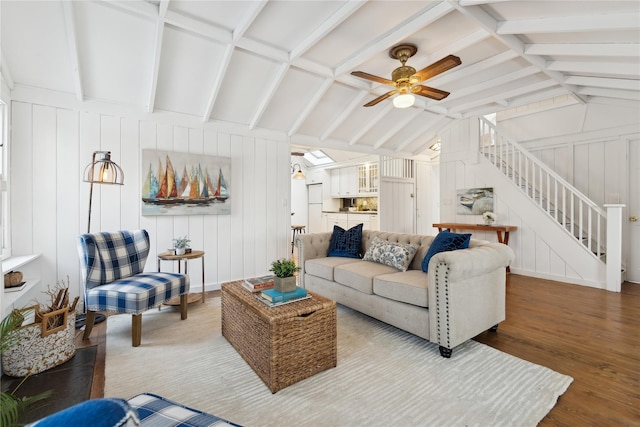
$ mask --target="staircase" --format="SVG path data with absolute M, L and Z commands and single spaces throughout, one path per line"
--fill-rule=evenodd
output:
M 563 232 L 569 234 L 579 242 L 581 247 L 595 258 L 606 263 L 606 244 L 607 216 L 606 212 L 517 143 L 499 134 L 495 126 L 484 118 L 480 118 L 479 131 L 479 152 L 514 185 L 531 200 L 551 219 L 558 224 Z

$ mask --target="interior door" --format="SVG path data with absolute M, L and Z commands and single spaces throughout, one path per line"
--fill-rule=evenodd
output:
M 629 252 L 627 270 L 627 280 L 636 283 L 640 283 L 640 183 L 640 140 L 636 139 L 629 142 L 629 206 L 627 211 L 629 215 Z
M 380 198 L 378 212 L 379 212 L 380 230 L 391 232 L 404 233 L 415 233 L 415 196 L 414 183 L 404 180 L 384 179 L 381 181 Z

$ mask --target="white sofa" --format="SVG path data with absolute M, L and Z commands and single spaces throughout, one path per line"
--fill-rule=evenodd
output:
M 503 244 L 471 239 L 468 249 L 436 253 L 430 260 L 427 274 L 422 271 L 421 265 L 434 236 L 393 233 L 378 231 L 362 230 L 363 255 L 375 237 L 389 241 L 417 246 L 417 251 L 407 271 L 402 272 L 390 266 L 354 258 L 327 257 L 332 233 L 315 233 L 299 235 L 296 240 L 300 270 L 299 280 L 300 286 L 334 300 L 339 303 L 428 340 L 438 345 L 442 357 L 450 357 L 454 347 L 488 329 L 496 331 L 498 323 L 505 319 L 505 296 L 506 268 L 514 257 L 513 251 Z

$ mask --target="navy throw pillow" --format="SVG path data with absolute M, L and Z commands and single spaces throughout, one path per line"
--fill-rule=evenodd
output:
M 444 230 L 437 235 L 432 242 L 422 262 L 421 267 L 424 272 L 428 272 L 428 267 L 430 259 L 437 253 L 442 252 L 468 248 L 470 241 L 471 234 L 464 234 L 452 233 L 447 230 Z
M 347 230 L 345 230 L 341 227 L 334 225 L 333 233 L 331 237 L 328 255 L 330 257 L 338 257 L 361 258 L 362 236 L 362 232 L 363 224 L 361 223 Z

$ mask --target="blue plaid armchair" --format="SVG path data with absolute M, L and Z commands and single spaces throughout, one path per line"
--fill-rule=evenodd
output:
M 144 267 L 149 251 L 149 236 L 146 230 L 131 231 L 104 232 L 92 234 L 84 234 L 79 237 L 78 245 L 85 296 L 86 323 L 83 339 L 89 339 L 94 323 L 96 311 L 127 313 L 132 314 L 132 344 L 135 348 L 141 344 L 141 316 L 143 312 L 160 305 L 173 297 L 180 296 L 181 320 L 187 319 L 187 294 L 189 290 L 189 277 L 183 274 L 163 272 L 143 273 Z

